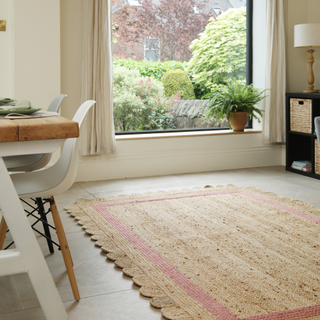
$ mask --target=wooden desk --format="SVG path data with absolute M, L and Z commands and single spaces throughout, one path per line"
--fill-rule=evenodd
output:
M 78 123 L 64 118 L 59 116 L 54 117 L 35 118 L 25 119 L 0 119 L 0 142 L 20 141 L 46 140 L 51 139 L 61 139 L 77 137 L 79 136 L 79 132 Z
M 60 147 L 63 142 L 68 138 L 79 136 L 78 123 L 58 116 L 54 117 L 27 119 L 16 119 L 12 120 L 0 119 L 0 208 L 16 245 L 16 249 L 0 251 L 0 276 L 4 276 L 22 273 L 28 273 L 30 279 L 46 318 L 49 320 L 67 320 L 68 316 L 40 248 L 26 216 L 12 181 L 4 163 L 2 157 L 7 156 L 30 154 L 48 153 L 53 152 Z

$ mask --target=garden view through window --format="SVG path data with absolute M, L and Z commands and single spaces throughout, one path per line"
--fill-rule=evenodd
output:
M 117 134 L 132 132 L 140 133 L 160 130 L 169 131 L 201 130 L 229 128 L 227 119 L 218 120 L 213 116 L 208 117 L 207 100 L 205 96 L 218 87 L 224 86 L 231 80 L 235 79 L 246 85 L 247 81 L 247 6 L 250 0 L 112 0 L 113 36 L 113 101 L 115 130 Z

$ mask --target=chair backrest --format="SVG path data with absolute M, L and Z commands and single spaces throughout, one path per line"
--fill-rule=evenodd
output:
M 59 95 L 58 95 L 53 99 L 48 108 L 47 111 L 54 112 L 59 112 L 62 101 L 68 96 L 65 94 L 61 94 Z
M 61 176 L 61 181 L 63 181 L 64 189 L 69 189 L 74 182 L 76 176 L 78 165 L 79 152 L 80 138 L 69 138 L 65 143 L 60 157 L 56 164 L 51 168 Z M 87 113 L 90 109 L 96 102 L 93 100 L 88 100 L 81 105 L 74 116 L 72 120 L 78 122 L 79 126 L 79 130 L 81 129 L 84 119 Z M 62 179 L 62 173 L 64 173 L 64 177 Z
M 320 117 L 315 117 L 314 120 L 316 132 L 318 142 L 319 146 L 320 149 Z
M 77 173 L 79 153 L 79 146 L 80 138 L 69 138 L 65 143 L 60 158 L 53 166 L 43 170 L 12 175 L 11 177 L 19 196 L 31 197 L 35 196 L 40 197 L 48 197 L 62 193 L 69 189 L 74 182 Z M 81 105 L 73 118 L 73 120 L 78 122 L 80 130 L 83 123 L 83 119 L 89 110 L 94 104 L 95 100 L 88 100 Z

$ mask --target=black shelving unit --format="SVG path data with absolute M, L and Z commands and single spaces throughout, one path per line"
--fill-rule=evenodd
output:
M 292 172 L 303 175 L 318 179 L 320 179 L 320 174 L 315 174 L 315 140 L 317 137 L 315 133 L 314 119 L 316 116 L 320 116 L 320 93 L 313 94 L 303 93 L 287 93 L 286 96 L 286 170 Z M 304 133 L 295 131 L 291 131 L 291 127 L 290 104 L 291 99 L 311 99 L 311 133 Z M 299 160 L 308 160 L 312 161 L 312 172 L 306 172 L 291 168 L 292 162 Z

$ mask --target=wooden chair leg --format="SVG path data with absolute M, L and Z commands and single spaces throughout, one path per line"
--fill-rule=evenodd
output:
M 7 225 L 5 221 L 4 217 L 1 218 L 0 227 L 0 250 L 2 250 L 3 246 L 7 231 Z
M 80 296 L 75 276 L 73 268 L 73 264 L 67 241 L 61 220 L 54 198 L 55 197 L 51 197 L 50 200 L 50 207 L 57 234 L 58 239 L 60 244 L 61 250 L 69 279 L 75 300 L 80 300 Z

